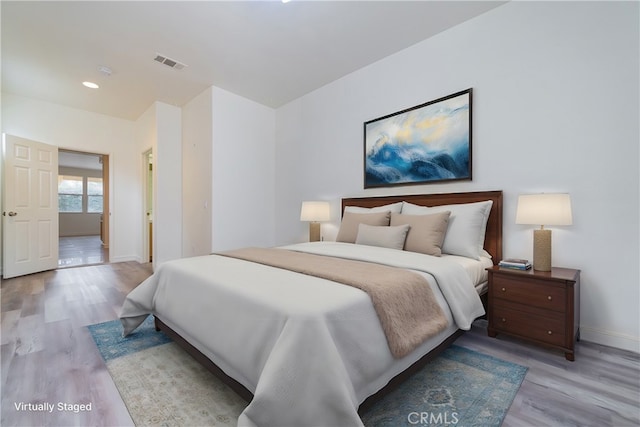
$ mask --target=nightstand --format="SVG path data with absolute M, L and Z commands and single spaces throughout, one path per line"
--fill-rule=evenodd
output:
M 564 350 L 566 360 L 575 361 L 574 348 L 575 341 L 579 339 L 580 270 L 561 268 L 553 268 L 549 273 L 532 270 L 522 271 L 495 267 L 487 269 L 489 274 L 488 299 L 488 336 L 495 337 L 499 332 L 543 345 Z

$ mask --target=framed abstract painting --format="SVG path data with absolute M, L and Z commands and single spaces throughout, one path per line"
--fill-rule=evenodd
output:
M 398 112 L 365 122 L 364 127 L 364 188 L 419 184 L 472 179 L 472 88 Z

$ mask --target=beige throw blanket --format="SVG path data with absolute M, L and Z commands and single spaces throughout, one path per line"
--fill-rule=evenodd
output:
M 246 248 L 238 250 L 224 252 L 216 254 L 249 261 L 318 277 L 355 287 L 367 293 L 370 297 L 387 339 L 390 350 L 394 357 L 399 358 L 408 354 L 428 338 L 446 329 L 447 321 L 441 308 L 438 304 L 427 280 L 416 272 L 374 263 L 363 262 L 274 248 Z

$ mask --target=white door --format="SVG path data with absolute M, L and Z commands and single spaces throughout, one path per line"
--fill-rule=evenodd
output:
M 57 147 L 9 135 L 3 135 L 3 146 L 5 162 L 4 169 L 3 232 L 3 277 L 8 278 L 58 268 L 58 206 L 57 197 L 58 151 Z

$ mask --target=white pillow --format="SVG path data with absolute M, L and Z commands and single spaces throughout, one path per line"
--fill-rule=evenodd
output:
M 484 253 L 484 242 L 487 222 L 493 201 L 489 200 L 481 202 L 438 206 L 430 207 L 420 206 L 405 202 L 403 202 L 402 213 L 412 215 L 429 214 L 447 211 L 451 212 L 447 229 L 442 247 L 442 252 L 448 254 L 457 255 L 479 260 Z
M 362 213 L 389 212 L 396 213 L 400 213 L 404 202 L 398 202 L 396 203 L 390 204 L 382 206 L 370 208 L 359 207 L 353 206 L 345 206 L 345 212 Z
M 395 249 L 402 250 L 404 246 L 407 234 L 410 228 L 408 224 L 397 226 L 373 226 L 361 223 L 359 225 L 358 232 L 355 243 L 362 245 L 377 246 Z

